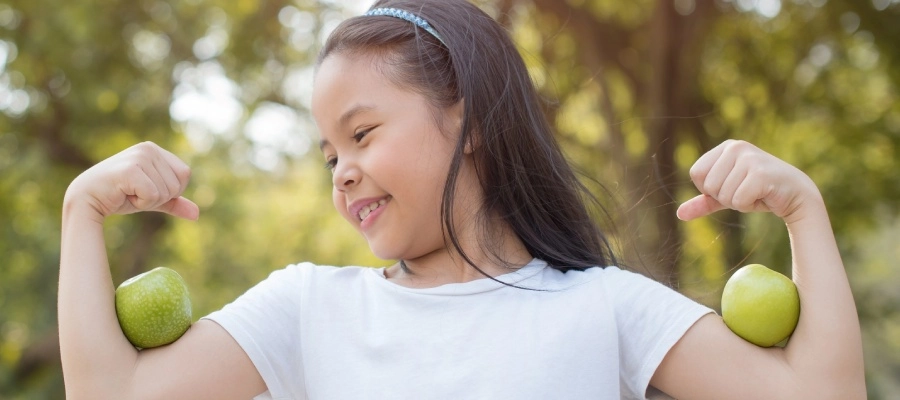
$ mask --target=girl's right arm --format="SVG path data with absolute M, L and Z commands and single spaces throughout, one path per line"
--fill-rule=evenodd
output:
M 107 216 L 145 211 L 165 212 L 182 218 L 195 219 L 200 215 L 197 206 L 181 196 L 189 179 L 190 169 L 174 155 L 152 143 L 147 142 L 133 146 L 87 170 L 72 182 L 66 193 L 63 208 L 61 252 L 58 304 L 61 358 L 68 399 L 105 399 L 184 398 L 247 399 L 265 391 L 266 386 L 248 356 L 227 332 L 214 322 L 203 320 L 196 323 L 174 344 L 138 352 L 124 336 L 118 324 L 114 303 L 114 290 L 103 237 L 103 221 Z

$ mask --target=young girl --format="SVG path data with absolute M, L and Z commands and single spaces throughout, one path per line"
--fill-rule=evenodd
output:
M 117 323 L 102 227 L 105 216 L 155 210 L 196 220 L 199 208 L 181 195 L 188 182 L 190 168 L 172 154 L 151 143 L 138 144 L 94 166 L 72 182 L 64 201 L 58 323 L 68 399 L 195 398 L 224 399 L 593 399 L 644 398 L 656 388 L 679 399 L 866 398 L 857 314 L 820 192 L 805 174 L 747 143 L 729 140 L 698 159 L 690 175 L 701 194 L 681 206 L 677 215 L 686 221 L 723 209 L 772 212 L 784 220 L 790 232 L 794 260 L 793 275 L 801 296 L 802 315 L 786 348 L 759 348 L 739 338 L 712 311 L 645 277 L 618 269 L 604 233 L 593 223 L 580 184 L 558 148 L 522 61 L 504 30 L 480 10 L 461 0 L 382 0 L 365 15 L 347 20 L 334 31 L 321 53 L 314 85 L 313 113 L 321 133 L 321 149 L 333 176 L 334 207 L 365 237 L 376 256 L 401 261 L 387 268 L 332 267 L 299 264 L 277 271 L 229 305 L 195 323 L 181 339 L 168 346 L 138 352 L 125 339 Z

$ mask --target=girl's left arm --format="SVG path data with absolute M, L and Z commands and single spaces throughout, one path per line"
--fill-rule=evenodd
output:
M 650 381 L 652 385 L 678 399 L 793 399 L 804 398 L 827 399 L 866 399 L 861 335 L 857 312 L 822 196 L 812 180 L 803 172 L 746 142 L 726 141 L 701 157 L 691 169 L 691 178 L 702 194 L 682 204 L 678 211 L 679 219 L 691 220 L 725 208 L 743 212 L 760 211 L 771 212 L 784 220 L 789 233 L 793 258 L 792 275 L 800 295 L 801 311 L 799 322 L 787 346 L 783 348 L 761 348 L 747 342 L 732 333 L 718 316 L 710 314 L 700 319 L 667 354 Z

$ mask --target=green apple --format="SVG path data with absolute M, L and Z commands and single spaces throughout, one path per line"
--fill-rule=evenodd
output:
M 166 267 L 158 267 L 133 277 L 122 283 L 115 291 L 115 303 L 118 320 L 124 334 L 133 345 L 139 348 L 152 348 L 172 343 L 184 334 L 192 323 L 192 310 L 190 298 L 186 283 L 178 273 Z
M 722 296 L 722 316 L 725 323 L 735 334 L 752 343 L 764 347 L 770 347 L 787 339 L 793 332 L 799 319 L 800 309 L 800 300 L 796 286 L 789 278 L 760 264 L 751 264 L 743 267 L 733 274 L 726 284 Z

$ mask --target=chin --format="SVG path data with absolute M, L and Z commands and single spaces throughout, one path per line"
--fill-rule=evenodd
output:
M 400 260 L 404 258 L 399 252 L 393 251 L 386 251 L 383 249 L 376 248 L 370 245 L 370 248 L 373 254 L 378 258 L 384 260 Z
M 397 249 L 383 243 L 377 240 L 371 240 L 368 238 L 366 238 L 370 248 L 370 251 L 377 257 L 383 260 L 399 260 L 402 256 L 401 252 Z

